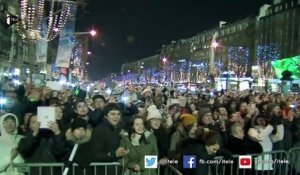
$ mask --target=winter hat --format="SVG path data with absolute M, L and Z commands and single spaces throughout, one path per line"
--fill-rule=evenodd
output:
M 154 118 L 157 119 L 161 119 L 162 117 L 159 111 L 155 105 L 152 105 L 148 107 L 147 112 L 147 116 L 146 120 L 149 120 Z
M 211 110 L 208 108 L 200 108 L 198 111 L 198 118 L 202 118 L 205 114 L 210 113 L 211 113 Z
M 195 117 L 193 115 L 189 114 L 182 114 L 180 117 L 181 125 L 182 123 L 183 127 L 187 127 L 194 124 L 195 123 L 197 123 L 197 121 Z
M 82 127 L 86 129 L 87 127 L 87 123 L 84 119 L 76 118 L 72 121 L 71 126 L 72 131 L 76 129 L 77 128 L 78 128 Z

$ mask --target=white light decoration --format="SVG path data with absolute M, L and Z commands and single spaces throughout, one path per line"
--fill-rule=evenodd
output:
M 75 2 L 68 0 L 20 0 L 20 15 L 21 21 L 17 25 L 17 29 L 21 36 L 24 41 L 36 41 L 41 39 L 48 41 L 52 40 L 57 37 L 60 32 L 64 26 L 70 14 L 70 4 Z

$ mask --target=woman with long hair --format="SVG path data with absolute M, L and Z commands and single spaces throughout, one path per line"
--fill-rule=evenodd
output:
M 149 175 L 147 174 L 155 175 L 157 174 L 155 170 L 156 169 L 146 169 L 144 163 L 144 157 L 147 155 L 157 155 L 158 153 L 156 139 L 153 133 L 149 131 L 145 130 L 145 124 L 144 120 L 142 116 L 134 116 L 131 121 L 130 124 L 128 133 L 123 133 L 121 143 L 121 147 L 122 147 L 127 150 L 128 154 L 123 158 L 126 170 L 126 173 L 130 174 Z

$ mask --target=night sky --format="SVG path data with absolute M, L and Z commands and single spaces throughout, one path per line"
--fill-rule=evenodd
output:
M 171 43 L 172 40 L 177 40 L 191 37 L 206 30 L 216 27 L 221 20 L 229 22 L 237 21 L 246 17 L 258 14 L 259 7 L 265 3 L 272 4 L 272 0 L 89 0 L 89 4 L 85 9 L 85 14 L 80 9 L 77 24 L 77 31 L 86 31 L 93 27 L 98 31 L 98 36 L 90 40 L 90 49 L 92 53 L 88 70 L 90 79 L 96 80 L 111 72 L 120 72 L 121 65 L 126 62 L 130 62 L 157 54 L 162 45 Z

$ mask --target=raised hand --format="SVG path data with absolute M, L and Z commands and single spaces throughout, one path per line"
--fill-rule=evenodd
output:
M 47 126 L 48 126 L 48 127 L 55 135 L 59 135 L 60 134 L 60 130 L 58 125 L 57 122 L 51 122 L 53 121 L 49 122 Z

